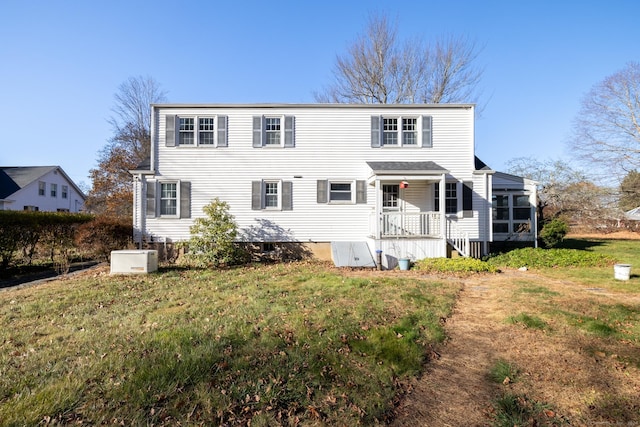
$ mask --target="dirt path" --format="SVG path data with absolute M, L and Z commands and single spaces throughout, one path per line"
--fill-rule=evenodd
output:
M 554 425 L 569 421 L 573 426 L 619 423 L 626 425 L 640 425 L 640 377 L 636 363 L 628 363 L 624 360 L 638 360 L 634 353 L 640 350 L 636 344 L 622 345 L 615 342 L 607 343 L 576 331 L 572 328 L 556 329 L 551 333 L 528 329 L 505 322 L 507 317 L 531 310 L 530 299 L 513 297 L 520 283 L 540 284 L 557 298 L 570 298 L 573 304 L 582 299 L 603 301 L 608 304 L 640 304 L 638 297 L 627 294 L 606 294 L 588 290 L 570 282 L 547 279 L 530 272 L 511 271 L 495 276 L 486 276 L 465 281 L 454 311 L 445 325 L 449 339 L 439 350 L 440 355 L 430 362 L 424 376 L 412 384 L 410 392 L 398 408 L 394 426 L 486 426 L 492 423 L 492 401 L 505 393 L 524 395 L 533 400 L 549 404 L 548 419 L 534 425 Z M 512 384 L 498 384 L 490 380 L 488 375 L 493 364 L 500 359 L 513 363 L 521 370 L 517 383 Z

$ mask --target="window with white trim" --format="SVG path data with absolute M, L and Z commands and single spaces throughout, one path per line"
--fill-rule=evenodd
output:
M 279 146 L 282 144 L 281 140 L 280 117 L 265 117 L 265 146 Z
M 402 145 L 407 146 L 417 146 L 418 142 L 418 137 L 417 118 L 402 118 Z
M 333 182 L 329 181 L 329 203 L 342 203 L 347 202 L 351 203 L 353 200 L 353 193 L 352 188 L 353 182 Z
M 177 215 L 177 205 L 178 199 L 177 182 L 160 182 L 160 216 L 173 216 Z
M 61 189 L 61 198 L 63 199 L 67 199 L 68 197 L 68 186 L 64 185 L 63 185 Z
M 386 147 L 420 147 L 427 148 L 432 147 L 432 136 L 431 132 L 432 122 L 432 116 L 371 116 L 371 146 L 375 148 Z
M 278 147 L 293 148 L 295 145 L 294 137 L 295 129 L 295 117 L 290 115 L 268 115 L 264 116 L 253 116 L 253 148 L 272 147 Z
M 45 196 L 46 190 L 46 183 L 41 181 L 39 181 L 38 186 L 38 195 L 41 196 Z
M 57 184 L 53 183 L 51 184 L 50 185 L 50 196 L 54 198 L 57 197 Z
M 267 180 L 264 184 L 264 191 L 265 209 L 278 209 L 280 205 L 280 190 L 279 192 L 280 182 L 278 181 L 272 182 Z
M 212 117 L 198 117 L 198 143 L 201 145 L 215 145 L 215 119 Z
M 188 147 L 227 147 L 227 116 L 223 115 L 205 115 L 183 116 L 167 115 L 165 120 L 165 145 L 169 147 L 181 146 Z
M 195 124 L 194 126 L 195 119 L 192 117 L 179 117 L 179 139 L 179 145 L 195 145 Z
M 252 210 L 280 210 L 285 211 L 293 209 L 293 200 L 292 196 L 293 184 L 291 181 L 284 181 L 276 179 L 265 179 L 267 180 L 252 181 Z

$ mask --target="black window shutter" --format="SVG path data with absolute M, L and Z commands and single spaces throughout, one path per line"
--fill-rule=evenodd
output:
M 176 115 L 165 115 L 165 145 L 168 147 L 174 147 L 176 144 L 176 134 L 175 130 L 176 124 Z
M 284 147 L 295 147 L 295 140 L 294 138 L 295 134 L 294 130 L 295 126 L 295 120 L 294 116 L 285 116 L 285 138 Z
M 284 181 L 282 184 L 282 210 L 293 210 L 292 187 L 292 181 Z
M 381 116 L 371 116 L 371 147 L 376 148 L 381 147 Z
M 258 148 L 262 147 L 262 132 L 263 116 L 253 116 L 253 147 Z
M 156 181 L 146 181 L 146 216 L 149 218 L 156 218 Z
M 359 204 L 366 204 L 367 202 L 367 184 L 365 180 L 360 180 L 356 181 L 356 203 Z
M 191 218 L 191 182 L 185 181 L 180 181 L 180 218 Z
M 439 186 L 440 184 L 436 182 L 435 184 L 434 182 L 434 210 L 435 212 L 439 212 L 440 205 L 439 200 Z
M 463 202 L 462 200 L 463 208 L 463 217 L 473 217 L 473 182 L 464 182 L 463 185 Z
M 422 116 L 422 148 L 432 148 L 432 116 Z
M 218 147 L 228 147 L 227 132 L 227 115 L 221 115 L 217 117 L 217 135 L 218 139 L 217 144 Z
M 252 181 L 252 210 L 261 210 L 262 208 L 262 181 Z
M 327 203 L 328 201 L 328 181 L 326 180 L 317 180 L 317 203 Z

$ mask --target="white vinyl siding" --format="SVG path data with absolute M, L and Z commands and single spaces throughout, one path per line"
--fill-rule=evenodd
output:
M 259 229 L 272 240 L 320 241 L 360 241 L 370 234 L 370 219 L 376 207 L 375 183 L 366 181 L 372 176 L 366 161 L 432 161 L 449 171 L 450 176 L 462 182 L 472 180 L 473 160 L 473 108 L 409 107 L 406 112 L 399 106 L 336 107 L 308 106 L 223 106 L 207 106 L 156 106 L 154 110 L 156 123 L 153 141 L 153 158 L 154 180 L 190 180 L 192 188 L 191 206 L 192 218 L 203 216 L 202 208 L 216 196 L 228 203 L 240 230 L 246 233 Z M 223 150 L 177 149 L 166 143 L 166 116 L 226 116 L 228 148 Z M 412 117 L 417 119 L 418 139 L 422 139 L 422 117 L 433 117 L 433 147 L 427 150 L 410 149 L 377 149 L 371 147 L 373 116 L 380 117 Z M 271 179 L 292 183 L 292 210 L 252 209 L 252 182 Z M 295 149 L 271 149 L 262 146 L 262 122 L 265 117 L 291 117 Z M 192 220 L 166 220 L 148 217 L 142 225 L 145 233 L 177 240 L 189 239 Z M 333 203 L 319 202 L 318 181 L 352 182 L 352 203 Z M 410 185 L 409 192 L 415 192 L 415 209 L 431 209 L 433 201 L 430 187 L 424 182 Z M 477 236 L 477 221 L 465 223 L 461 218 L 460 223 Z M 424 187 L 428 200 L 416 191 Z M 358 194 L 366 202 L 356 203 Z M 260 141 L 260 150 L 254 143 Z

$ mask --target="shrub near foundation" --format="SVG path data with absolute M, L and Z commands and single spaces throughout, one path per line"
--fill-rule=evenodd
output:
M 464 274 L 483 273 L 497 273 L 498 269 L 496 266 L 480 260 L 471 258 L 455 258 L 451 259 L 447 258 L 426 258 L 415 262 L 414 269 L 431 273 L 449 273 L 466 275 Z

